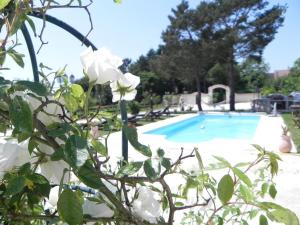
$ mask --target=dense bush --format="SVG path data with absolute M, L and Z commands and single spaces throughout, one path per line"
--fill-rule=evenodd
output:
M 140 111 L 140 104 L 136 101 L 132 101 L 128 103 L 129 112 L 134 115 L 137 115 Z

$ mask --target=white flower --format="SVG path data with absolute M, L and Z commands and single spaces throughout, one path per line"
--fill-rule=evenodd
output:
M 26 141 L 19 143 L 18 144 L 16 140 L 10 140 L 3 144 L 0 144 L 0 179 L 7 172 L 28 162 L 30 162 L 30 157 L 27 146 L 28 146 L 28 142 Z
M 83 207 L 83 213 L 91 216 L 92 217 L 98 218 L 101 217 L 111 217 L 114 215 L 114 211 L 112 210 L 104 203 L 99 204 L 96 202 L 91 201 L 86 199 L 84 202 Z
M 140 187 L 139 190 L 138 198 L 133 202 L 133 212 L 138 216 L 147 221 L 151 223 L 156 223 L 161 213 L 160 209 L 160 205 L 158 201 L 154 198 L 154 193 L 149 188 L 145 187 Z
M 96 82 L 96 84 L 103 84 L 109 81 L 113 81 L 117 80 L 122 76 L 122 72 L 118 69 L 123 63 L 122 59 L 118 56 L 112 55 L 108 49 L 104 48 L 98 49 L 100 50 L 93 51 L 91 47 L 88 47 L 80 56 L 81 62 L 83 66 L 84 70 L 88 77 L 90 82 Z
M 190 165 L 184 170 L 189 173 L 191 174 L 189 175 L 195 176 L 199 175 L 201 171 L 200 172 L 199 166 L 196 165 L 192 163 L 188 164 Z
M 59 117 L 59 115 L 63 115 L 63 114 L 62 110 L 60 106 L 54 103 L 50 103 L 52 104 L 48 104 L 43 110 L 47 113 L 41 112 L 39 112 L 37 117 L 43 124 L 47 126 L 53 123 L 57 122 L 61 122 L 61 120 Z M 51 100 L 54 98 L 48 97 L 50 101 Z
M 113 97 L 113 102 L 116 102 L 120 100 L 127 100 L 129 101 L 134 99 L 136 95 L 137 92 L 135 88 L 137 87 L 140 82 L 140 77 L 134 75 L 130 73 L 127 73 L 118 80 L 111 83 L 110 86 L 112 91 Z
M 43 108 L 43 111 L 40 111 L 37 116 L 38 120 L 40 120 L 43 124 L 47 126 L 55 122 L 61 122 L 61 120 L 58 116 L 63 114 L 62 110 L 60 106 L 54 103 L 50 103 L 52 104 L 49 104 Z M 11 96 L 13 99 L 15 96 L 19 96 L 23 98 L 22 99 L 28 103 L 30 108 L 32 112 L 38 108 L 42 103 L 41 101 L 37 99 L 26 94 L 26 92 L 16 91 Z M 46 97 L 50 100 L 54 100 L 55 99 L 51 96 Z M 45 99 L 43 96 L 42 100 L 45 101 Z
M 56 187 L 51 188 L 49 195 L 49 197 L 47 203 L 51 205 L 48 207 L 52 209 L 56 208 L 59 197 L 59 186 L 54 186 Z
M 64 172 L 64 170 L 69 168 L 69 166 L 66 162 L 62 160 L 56 161 L 51 161 L 51 159 L 47 155 L 45 158 L 46 162 L 44 162 L 39 165 L 40 169 L 40 173 L 47 178 L 47 179 L 50 183 L 59 184 L 63 176 Z M 54 152 L 54 150 L 50 147 L 44 144 L 39 144 L 40 151 L 48 155 L 55 153 Z M 69 172 L 64 175 L 64 182 L 65 182 L 69 181 L 70 177 L 70 173 Z

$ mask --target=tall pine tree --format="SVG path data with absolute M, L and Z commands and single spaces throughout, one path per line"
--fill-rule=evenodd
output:
M 235 75 L 236 77 L 234 66 L 239 59 L 251 58 L 255 58 L 256 60 L 260 60 L 262 56 L 264 48 L 273 40 L 278 29 L 283 24 L 284 18 L 285 6 L 275 5 L 269 7 L 268 1 L 264 0 L 250 0 L 246 1 L 234 0 L 216 0 L 213 2 L 215 11 L 211 11 L 215 18 L 215 30 L 221 34 L 220 44 L 221 48 L 219 52 L 221 52 L 223 57 L 223 63 L 227 64 L 228 81 L 231 92 L 230 95 L 230 110 L 235 111 Z

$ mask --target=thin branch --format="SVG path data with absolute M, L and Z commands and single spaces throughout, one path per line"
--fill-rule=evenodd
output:
M 34 7 L 30 10 L 34 13 L 42 14 L 43 25 L 42 26 L 40 34 L 38 36 L 41 42 L 41 44 L 37 52 L 37 54 L 38 54 L 44 45 L 49 43 L 43 40 L 43 36 L 47 21 L 46 16 L 47 11 L 53 9 L 66 9 L 64 8 L 73 9 L 82 9 L 87 13 L 90 26 L 90 28 L 89 30 L 82 41 L 83 44 L 84 42 L 92 31 L 94 27 L 93 28 L 93 23 L 91 14 L 89 10 L 89 6 L 94 2 L 91 0 L 90 0 L 88 4 L 84 5 L 72 5 L 72 2 L 74 1 L 70 0 L 69 3 L 61 5 L 51 5 L 52 1 L 48 1 L 46 7 L 45 5 L 46 1 L 43 2 L 41 7 Z

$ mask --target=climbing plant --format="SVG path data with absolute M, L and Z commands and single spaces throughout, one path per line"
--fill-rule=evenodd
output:
M 51 80 L 42 83 L 22 80 L 16 81 L 0 77 L 0 115 L 1 121 L 0 130 L 2 134 L 0 146 L 0 224 L 7 224 L 133 224 L 137 225 L 150 224 L 178 224 L 179 219 L 182 224 L 221 224 L 238 221 L 246 225 L 254 218 L 259 218 L 260 224 L 267 224 L 269 220 L 289 225 L 299 225 L 298 217 L 290 210 L 273 202 L 264 200 L 265 196 L 276 197 L 277 191 L 273 178 L 278 172 L 279 156 L 258 146 L 254 146 L 257 151 L 257 156 L 252 162 L 233 164 L 223 158 L 215 156 L 215 164 L 209 164 L 202 160 L 201 153 L 197 148 L 190 151 L 179 149 L 176 157 L 166 149 L 153 149 L 139 142 L 136 128 L 119 119 L 120 107 L 135 98 L 140 78 L 129 73 L 123 74 L 119 68 L 124 61 L 104 48 L 97 50 L 91 45 L 80 56 L 84 75 L 88 80 L 88 88 L 85 92 L 80 85 L 69 83 L 65 78 L 58 90 L 54 90 Z M 1 65 L 5 68 L 5 57 L 12 57 L 20 66 L 24 66 L 23 55 L 14 50 L 15 45 L 9 40 L 28 22 L 35 33 L 35 26 L 30 16 L 40 12 L 44 20 L 47 16 L 46 12 L 52 8 L 80 8 L 87 10 L 91 2 L 84 6 L 82 1 L 72 0 L 63 5 L 53 1 L 14 1 L 5 0 L 0 2 L 1 24 L 4 38 L 1 42 Z M 90 111 L 89 98 L 92 88 L 96 85 L 109 85 L 113 96 L 112 101 L 117 102 L 115 112 L 108 114 L 102 113 L 100 109 L 96 111 Z M 118 158 L 116 152 L 121 146 L 110 145 L 110 132 L 103 134 L 101 125 L 112 131 L 116 126 L 120 126 L 137 158 Z M 62 76 L 63 70 L 55 72 L 55 78 Z M 95 119 L 106 122 L 101 124 L 95 124 Z M 215 170 L 221 170 L 221 175 L 215 176 Z M 122 118 L 127 116 L 121 110 Z M 190 165 L 189 170 L 185 162 Z

